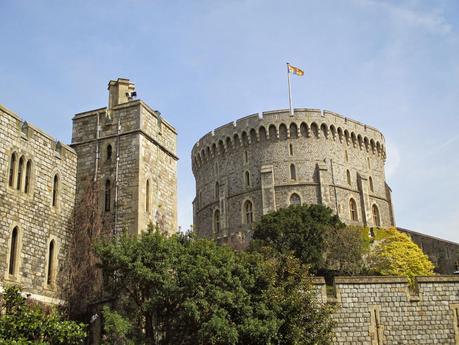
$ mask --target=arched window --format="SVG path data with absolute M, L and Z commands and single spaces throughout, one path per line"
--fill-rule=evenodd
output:
M 372 208 L 373 218 L 373 220 L 374 226 L 379 227 L 381 226 L 379 210 L 377 206 L 377 205 L 374 204 Z
M 291 164 L 290 167 L 290 177 L 292 180 L 296 180 L 296 168 L 294 164 Z
M 107 144 L 106 153 L 106 160 L 109 161 L 112 159 L 112 147 L 110 143 L 108 146 Z
M 217 181 L 215 184 L 215 198 L 218 202 L 219 198 L 220 192 L 219 184 Z
M 290 197 L 290 205 L 301 205 L 301 200 L 300 196 L 296 193 L 293 193 Z
M 22 181 L 24 165 L 24 158 L 22 155 L 19 160 L 18 168 L 17 183 L 17 187 L 16 185 L 17 190 L 21 190 L 22 186 Z
M 9 266 L 8 271 L 10 275 L 16 275 L 17 271 L 17 264 L 18 248 L 19 240 L 18 227 L 15 227 L 12 232 L 11 236 L 10 253 L 9 262 Z
M 357 206 L 355 201 L 352 197 L 349 201 L 349 203 L 350 217 L 352 221 L 358 221 L 358 219 Z
M 30 189 L 31 170 L 31 167 L 32 163 L 30 159 L 27 161 L 26 168 L 26 173 L 25 180 L 24 191 L 25 193 L 29 193 Z
M 351 175 L 349 170 L 346 170 L 347 180 L 348 185 L 351 185 Z
M 48 260 L 47 275 L 47 285 L 51 285 L 54 281 L 55 263 L 55 241 L 51 240 L 49 244 Z
M 374 192 L 374 187 L 372 178 L 370 175 L 369 180 L 369 187 L 371 192 Z
M 249 225 L 253 223 L 253 206 L 251 201 L 247 200 L 244 204 L 244 223 Z
M 14 186 L 15 164 L 16 166 L 16 153 L 13 153 L 11 157 L 10 163 L 9 180 L 9 186 L 12 187 Z
M 58 195 L 59 189 L 58 191 L 59 185 L 59 178 L 57 174 L 54 176 L 53 183 L 52 200 L 52 206 L 55 207 L 57 206 L 58 199 Z
M 249 171 L 246 171 L 245 174 L 245 183 L 246 187 L 250 187 L 250 175 Z
M 150 211 L 150 182 L 149 178 L 146 182 L 146 193 L 145 198 L 146 212 L 149 213 Z
M 109 212 L 111 207 L 111 185 L 110 180 L 107 179 L 105 183 L 105 187 L 104 202 L 104 208 L 105 212 Z
M 219 209 L 216 209 L 214 213 L 214 218 L 213 222 L 214 228 L 214 233 L 218 235 L 220 232 L 220 213 Z

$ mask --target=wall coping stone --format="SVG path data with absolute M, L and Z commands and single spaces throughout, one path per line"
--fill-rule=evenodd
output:
M 55 145 L 60 144 L 62 148 L 64 148 L 70 153 L 73 155 L 76 155 L 76 151 L 71 147 L 64 143 L 51 136 L 45 132 L 41 129 L 30 123 L 24 120 L 18 115 L 1 104 L 0 105 L 0 110 L 19 121 L 23 123 L 27 123 L 27 126 L 43 137 L 48 141 L 54 143 Z
M 459 281 L 459 275 L 438 275 L 436 276 L 419 276 L 415 277 L 416 283 L 458 283 Z
M 408 279 L 404 277 L 392 276 L 352 276 L 344 277 L 340 276 L 334 278 L 334 284 L 392 284 L 408 284 Z
M 311 281 L 313 285 L 325 285 L 325 278 L 321 276 L 313 276 L 315 277 L 311 277 Z

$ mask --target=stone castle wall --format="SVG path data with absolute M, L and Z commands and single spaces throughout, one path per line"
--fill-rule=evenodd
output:
M 73 214 L 75 195 L 77 157 L 73 149 L 58 142 L 37 128 L 25 122 L 12 112 L 0 105 L 0 275 L 3 284 L 20 284 L 25 292 L 30 293 L 37 300 L 53 303 L 57 302 L 58 294 L 56 283 L 59 279 L 59 274 L 65 259 L 68 242 L 73 224 Z M 16 253 L 11 253 L 13 232 L 16 227 Z M 53 199 L 54 179 L 57 175 L 57 192 L 54 206 Z M 50 267 L 50 243 L 54 240 L 52 256 Z M 12 154 L 17 157 L 12 167 Z M 10 274 L 10 267 L 14 267 L 13 274 Z M 10 181 L 11 167 L 13 177 Z M 21 156 L 23 164 L 20 170 Z M 12 255 L 15 259 L 11 262 Z
M 77 189 L 77 200 L 81 199 L 85 193 L 90 182 L 97 176 L 100 193 L 100 205 L 106 227 L 119 231 L 126 230 L 132 233 L 137 233 L 145 229 L 149 223 L 160 224 L 164 231 L 171 233 L 177 230 L 176 189 L 176 130 L 162 119 L 158 119 L 157 114 L 142 101 L 135 100 L 113 106 L 111 109 L 104 108 L 78 114 L 73 118 L 73 128 L 72 145 L 78 156 Z M 107 182 L 110 186 L 110 207 L 105 208 L 106 187 Z M 111 157 L 107 151 L 110 145 Z M 149 185 L 147 196 L 147 180 Z M 118 155 L 118 169 L 116 168 Z M 97 125 L 99 121 L 99 132 Z
M 177 229 L 176 130 L 155 111 L 143 102 L 134 98 L 134 86 L 127 78 L 109 82 L 109 106 L 75 115 L 73 120 L 72 147 L 60 143 L 37 128 L 29 125 L 12 112 L 0 105 L 0 291 L 5 284 L 18 284 L 35 299 L 48 303 L 60 303 L 59 278 L 66 258 L 68 246 L 75 223 L 78 229 L 78 220 L 74 218 L 89 187 L 96 181 L 99 198 L 99 209 L 102 214 L 105 229 L 116 232 L 126 230 L 136 234 L 145 229 L 149 223 L 158 224 L 164 232 L 174 233 Z
M 348 224 L 372 226 L 388 226 L 394 224 L 390 191 L 385 180 L 384 165 L 386 156 L 384 136 L 375 129 L 331 112 L 312 109 L 295 109 L 295 116 L 290 116 L 287 110 L 266 112 L 249 116 L 218 128 L 201 138 L 194 146 L 192 152 L 192 166 L 196 181 L 196 197 L 193 204 L 194 212 L 194 225 L 198 232 L 205 236 L 229 240 L 236 234 L 250 234 L 250 225 L 247 219 L 245 204 L 247 200 L 252 204 L 252 220 L 258 220 L 264 214 L 289 205 L 292 201 L 292 194 L 299 196 L 301 203 L 321 203 L 331 208 Z M 350 201 L 352 197 L 356 204 L 356 216 L 351 218 Z M 215 212 L 219 212 L 219 232 L 216 231 Z M 379 215 L 376 221 L 373 212 L 375 206 Z M 296 176 L 292 177 L 292 164 Z
M 457 271 L 459 271 L 459 244 L 451 241 L 445 240 L 424 234 L 402 228 L 396 228 L 400 231 L 407 233 L 411 238 L 429 257 L 429 258 L 435 266 L 435 272 L 441 274 L 452 274 Z
M 336 323 L 333 344 L 340 345 L 397 345 L 401 344 L 420 345 L 459 345 L 459 276 L 454 276 L 416 277 L 416 291 L 410 290 L 406 278 L 396 277 L 336 277 L 334 283 L 335 295 L 327 296 L 325 284 L 323 278 L 315 278 L 314 282 L 319 301 L 323 303 L 331 303 L 337 306 L 332 317 Z

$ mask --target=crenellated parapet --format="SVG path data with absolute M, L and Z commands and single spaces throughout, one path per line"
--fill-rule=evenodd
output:
M 31 140 L 36 142 L 43 146 L 43 149 L 48 150 L 50 149 L 54 151 L 56 155 L 62 158 L 69 157 L 74 157 L 71 159 L 76 159 L 76 152 L 69 146 L 63 143 L 49 135 L 39 128 L 31 124 L 24 120 L 18 115 L 0 104 L 0 111 L 3 116 L 7 116 L 9 118 L 8 123 L 18 134 L 22 138 L 27 141 Z
M 217 156 L 241 146 L 248 146 L 266 140 L 283 140 L 301 138 L 311 138 L 328 140 L 340 143 L 345 147 L 361 150 L 385 160 L 386 152 L 383 134 L 374 128 L 327 110 L 311 109 L 295 109 L 295 115 L 291 117 L 288 110 L 279 110 L 250 115 L 217 128 L 204 136 L 194 145 L 192 152 L 192 160 L 193 170 Z
M 390 192 L 385 180 L 384 166 L 386 157 L 385 139 L 382 133 L 376 129 L 330 111 L 314 109 L 295 109 L 293 117 L 288 110 L 269 111 L 247 116 L 217 128 L 203 136 L 194 146 L 191 155 L 193 172 L 196 179 L 196 198 L 194 202 L 194 222 L 197 232 L 204 236 L 216 238 L 231 243 L 250 240 L 251 224 L 265 214 L 293 204 L 320 204 L 330 207 L 347 224 L 371 226 L 392 226 L 394 222 Z

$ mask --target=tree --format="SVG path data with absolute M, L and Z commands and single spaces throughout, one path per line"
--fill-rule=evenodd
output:
M 325 256 L 324 271 L 333 272 L 333 275 L 357 275 L 366 270 L 364 259 L 364 257 L 367 252 L 364 239 L 362 236 L 363 228 L 346 226 L 345 228 L 332 227 L 328 227 L 326 235 Z
M 102 275 L 100 270 L 97 266 L 98 260 L 94 250 L 94 245 L 99 238 L 110 232 L 103 224 L 100 212 L 99 201 L 100 190 L 98 182 L 90 181 L 84 192 L 79 199 L 76 206 L 74 230 L 73 231 L 69 243 L 67 259 L 65 263 L 61 281 L 63 299 L 67 302 L 67 310 L 68 314 L 72 319 L 87 320 L 88 316 L 91 312 L 89 309 L 92 304 L 101 298 L 102 290 Z
M 10 286 L 5 289 L 2 298 L 0 324 L 0 344 L 15 344 L 26 345 L 30 344 L 51 345 L 76 345 L 83 344 L 86 337 L 85 326 L 72 321 L 63 321 L 57 312 L 53 310 L 46 312 L 40 305 L 33 303 L 21 296 L 20 291 L 18 287 Z
M 135 343 L 168 345 L 173 344 L 257 345 L 274 344 L 327 344 L 332 326 L 329 308 L 317 303 L 307 273 L 307 268 L 297 259 L 287 256 L 279 259 L 278 255 L 272 255 L 266 250 L 264 254 L 256 253 L 238 252 L 208 240 L 177 235 L 168 238 L 151 228 L 138 237 L 125 236 L 98 245 L 97 250 L 108 288 L 116 299 L 110 310 L 132 324 L 130 331 L 117 315 L 118 324 L 124 325 L 118 333 L 125 337 L 128 330 L 130 339 L 135 339 Z
M 327 232 L 332 228 L 335 232 L 339 229 L 343 229 L 345 226 L 333 212 L 330 208 L 320 205 L 310 205 L 296 206 L 292 205 L 287 208 L 263 216 L 261 220 L 256 226 L 253 236 L 254 242 L 253 247 L 262 246 L 270 246 L 280 253 L 288 253 L 290 252 L 302 262 L 310 265 L 311 271 L 314 273 L 324 266 L 324 255 L 326 247 Z
M 391 275 L 404 276 L 408 278 L 411 284 L 414 284 L 414 276 L 433 275 L 434 266 L 427 256 L 411 239 L 407 234 L 403 233 L 392 227 L 385 230 L 378 230 L 383 233 L 378 235 L 381 239 L 374 243 L 370 250 L 368 261 L 370 269 L 376 273 L 384 275 Z

